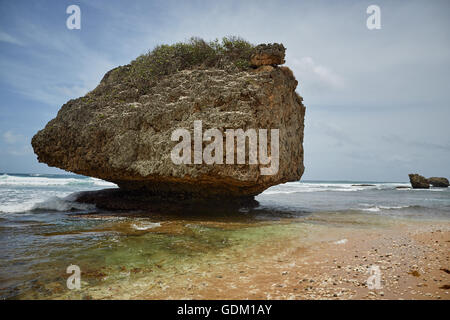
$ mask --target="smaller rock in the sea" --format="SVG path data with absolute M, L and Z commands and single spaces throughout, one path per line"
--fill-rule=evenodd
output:
M 275 43 L 271 44 L 260 44 L 254 48 L 254 52 L 251 57 L 251 65 L 258 67 L 266 65 L 280 65 L 285 63 L 285 48 L 282 44 Z
M 447 178 L 441 177 L 430 177 L 432 178 L 428 178 L 428 182 L 434 187 L 439 187 L 444 188 L 449 187 L 449 181 Z
M 417 188 L 422 189 L 429 189 L 429 184 L 428 180 L 424 177 L 418 174 L 409 174 L 409 177 L 412 188 L 417 189 Z

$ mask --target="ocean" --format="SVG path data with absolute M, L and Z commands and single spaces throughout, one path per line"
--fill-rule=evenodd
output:
M 293 182 L 272 187 L 256 197 L 260 205 L 255 208 L 242 208 L 235 212 L 195 216 L 164 216 L 143 212 L 115 214 L 97 210 L 94 206 L 74 202 L 74 193 L 116 187 L 114 184 L 93 178 L 73 175 L 18 174 L 0 173 L 0 297 L 5 299 L 26 298 L 38 299 L 53 298 L 85 298 L 99 292 L 106 292 L 106 288 L 131 277 L 137 279 L 140 273 L 151 270 L 155 277 L 169 277 L 187 270 L 194 261 L 198 264 L 214 261 L 230 249 L 237 255 L 261 241 L 282 241 L 283 237 L 304 235 L 303 241 L 308 241 L 305 226 L 309 223 L 325 225 L 330 224 L 341 224 L 346 227 L 354 225 L 369 227 L 406 219 L 421 220 L 450 220 L 450 188 L 434 188 L 427 190 L 410 190 L 410 184 L 405 182 L 337 181 L 309 181 Z M 67 267 L 72 264 L 79 266 L 83 273 L 82 287 L 86 288 L 75 293 L 66 288 Z

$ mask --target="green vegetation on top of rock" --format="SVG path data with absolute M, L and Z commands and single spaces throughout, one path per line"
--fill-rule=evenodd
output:
M 178 71 L 202 65 L 206 67 L 211 67 L 224 68 L 230 61 L 241 68 L 248 68 L 251 54 L 254 46 L 241 38 L 232 36 L 233 37 L 224 37 L 221 42 L 217 39 L 208 43 L 202 39 L 193 37 L 188 42 L 179 42 L 172 45 L 160 45 L 150 51 L 146 54 L 140 56 L 131 63 L 133 75 L 143 75 L 148 77 L 171 74 Z
M 185 42 L 180 42 L 170 45 L 159 45 L 147 53 L 140 56 L 129 64 L 124 66 L 118 67 L 106 73 L 102 81 L 103 84 L 120 83 L 137 89 L 145 92 L 145 88 L 152 87 L 157 80 L 164 76 L 170 75 L 183 70 L 197 68 L 216 68 L 231 71 L 241 71 L 250 68 L 250 59 L 254 46 L 240 37 L 232 36 L 225 37 L 220 41 L 217 39 L 213 41 L 207 42 L 200 38 L 194 37 Z M 96 93 L 103 93 L 103 89 L 101 91 Z

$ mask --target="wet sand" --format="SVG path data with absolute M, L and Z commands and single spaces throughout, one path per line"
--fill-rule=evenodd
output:
M 448 300 L 450 288 L 449 258 L 450 223 L 446 221 L 427 221 L 390 219 L 386 222 L 379 220 L 359 225 L 357 220 L 348 226 L 344 217 L 322 219 L 320 215 L 294 222 L 282 221 L 275 226 L 257 227 L 268 233 L 265 241 L 258 240 L 250 243 L 225 246 L 219 250 L 211 250 L 178 265 L 169 265 L 162 262 L 151 269 L 128 269 L 123 267 L 117 280 L 92 286 L 80 293 L 56 294 L 51 298 L 92 299 L 437 299 Z M 371 266 L 379 266 L 381 288 L 370 290 L 366 284 Z M 179 228 L 166 228 L 165 232 L 173 232 Z M 286 235 L 278 235 L 279 230 L 286 229 Z M 98 277 L 107 280 L 106 274 L 100 273 Z M 277 229 L 277 233 L 271 234 L 272 227 Z

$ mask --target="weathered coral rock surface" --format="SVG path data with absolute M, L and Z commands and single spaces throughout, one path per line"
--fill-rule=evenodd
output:
M 280 65 L 285 63 L 285 47 L 281 44 L 274 43 L 276 44 L 262 44 L 255 47 L 254 52 L 251 57 L 251 63 L 253 66 L 274 65 Z
M 447 178 L 441 177 L 432 177 L 428 178 L 429 185 L 430 183 L 433 187 L 437 187 L 444 188 L 449 187 L 449 181 Z
M 427 189 L 429 188 L 429 184 L 428 180 L 424 177 L 418 174 L 409 174 L 409 177 L 412 188 Z
M 179 71 L 162 77 L 147 87 L 125 80 L 124 75 L 132 68 L 132 64 L 113 69 L 104 76 L 98 87 L 83 97 L 69 101 L 63 105 L 55 118 L 33 137 L 32 144 L 39 161 L 65 170 L 114 182 L 123 190 L 143 190 L 148 194 L 180 195 L 197 198 L 234 197 L 251 197 L 276 184 L 299 180 L 304 170 L 303 161 L 303 136 L 305 108 L 302 103 L 302 99 L 296 92 L 297 82 L 291 70 L 286 67 L 266 66 L 257 69 L 215 68 L 198 67 Z M 261 175 L 260 168 L 267 165 L 255 164 L 195 164 L 174 164 L 171 160 L 171 151 L 178 142 L 171 141 L 171 133 L 178 128 L 184 128 L 192 132 L 194 120 L 202 120 L 204 130 L 217 127 L 222 133 L 227 129 L 279 129 L 279 171 L 274 175 Z M 284 47 L 276 45 L 264 58 L 260 56 L 258 64 L 276 64 L 284 62 Z M 265 52 L 260 48 L 255 56 Z

